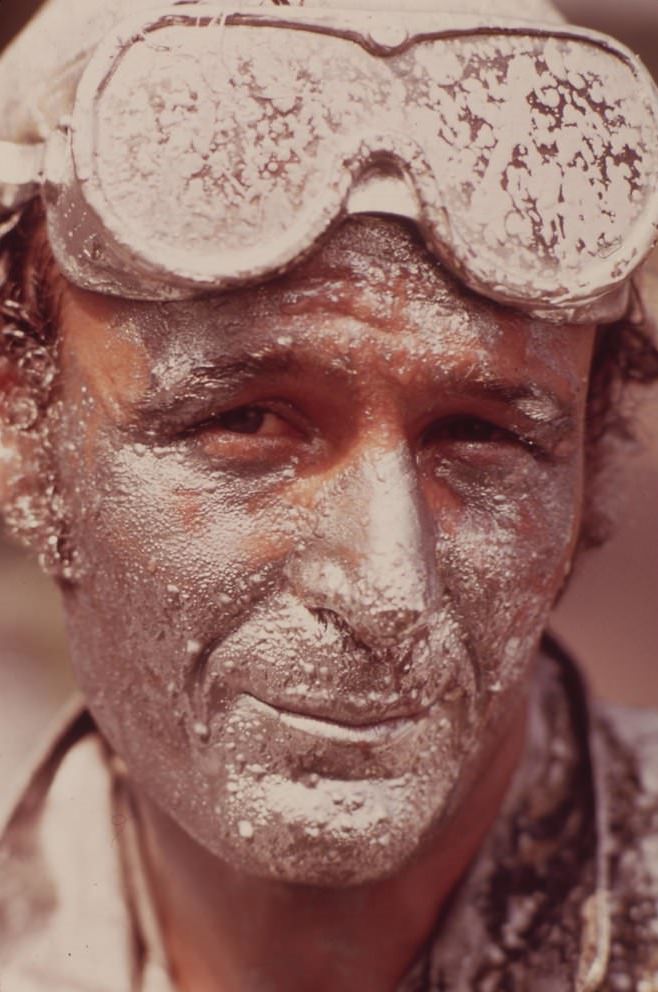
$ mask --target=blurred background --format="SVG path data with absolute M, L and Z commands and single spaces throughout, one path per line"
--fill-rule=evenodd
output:
M 598 694 L 629 705 L 658 706 L 658 394 L 654 389 L 638 411 L 639 441 L 618 482 L 622 503 L 616 535 L 603 550 L 593 552 L 582 561 L 555 618 L 554 629 L 584 665 Z M 73 682 L 67 665 L 65 635 L 56 592 L 22 551 L 0 535 L 0 788 L 32 747 L 57 709 L 73 691 Z M 573 21 L 613 34 L 637 50 L 658 77 L 658 0 L 558 0 L 558 4 Z M 0 0 L 0 50 L 39 7 L 39 0 Z M 658 316 L 658 253 L 649 265 L 655 271 L 651 292 L 653 310 Z M 523 14 L 523 0 L 519 0 L 519 14 Z

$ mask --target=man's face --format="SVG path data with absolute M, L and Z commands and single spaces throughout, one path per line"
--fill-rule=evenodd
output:
M 320 251 L 286 277 L 259 288 L 192 302 L 161 305 L 115 301 L 67 291 L 63 317 L 61 478 L 81 579 L 65 592 L 74 664 L 96 719 L 140 788 L 209 851 L 250 872 L 304 883 L 350 884 L 395 872 L 454 812 L 519 715 L 532 656 L 572 555 L 581 505 L 584 407 L 593 331 L 534 323 L 465 293 L 431 260 L 404 227 L 390 221 L 363 219 L 344 225 Z

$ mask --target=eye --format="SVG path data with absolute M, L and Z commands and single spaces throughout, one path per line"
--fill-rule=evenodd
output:
M 249 435 L 274 436 L 285 436 L 293 430 L 280 415 L 259 406 L 245 406 L 228 411 L 217 416 L 208 427 L 219 428 L 232 433 Z
M 303 432 L 297 424 L 292 410 L 284 409 L 278 410 L 267 406 L 255 405 L 246 405 L 227 410 L 215 415 L 209 420 L 196 426 L 191 433 L 197 436 L 206 448 L 222 447 L 225 451 L 227 445 L 247 444 L 251 441 L 293 441 L 302 438 Z
M 466 415 L 459 415 L 435 422 L 424 432 L 423 441 L 425 445 L 434 445 L 444 442 L 451 443 L 479 445 L 484 444 L 507 444 L 518 443 L 525 444 L 524 440 L 508 430 L 490 421 L 476 416 Z

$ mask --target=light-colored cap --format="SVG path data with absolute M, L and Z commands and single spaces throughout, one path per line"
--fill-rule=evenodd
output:
M 46 0 L 44 6 L 0 57 L 0 140 L 24 143 L 43 142 L 63 116 L 71 112 L 79 79 L 94 49 L 115 24 L 125 17 L 158 6 L 153 0 Z M 288 6 L 345 9 L 395 11 L 434 11 L 520 19 L 524 21 L 559 22 L 564 20 L 549 0 L 482 0 L 335 0 L 316 0 L 307 4 L 302 0 L 291 0 Z M 229 8 L 265 6 L 269 3 L 229 3 L 224 0 L 223 5 Z

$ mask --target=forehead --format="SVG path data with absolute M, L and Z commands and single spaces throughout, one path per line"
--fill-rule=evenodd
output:
M 547 325 L 481 299 L 458 283 L 429 255 L 411 227 L 390 219 L 363 217 L 345 222 L 315 253 L 285 276 L 259 286 L 196 300 L 160 304 L 112 300 L 74 291 L 64 312 L 65 345 L 69 340 L 87 372 L 103 377 L 102 391 L 124 381 L 111 370 L 115 362 L 119 369 L 133 368 L 127 382 L 174 387 L 179 380 L 199 374 L 221 377 L 228 368 L 274 378 L 286 369 L 308 377 L 333 375 L 357 388 L 360 381 L 367 390 L 377 376 L 406 387 L 448 384 L 458 390 L 460 381 L 499 380 L 515 386 L 532 386 L 532 382 L 569 392 L 578 386 L 571 364 L 577 339 L 588 337 L 580 329 Z

